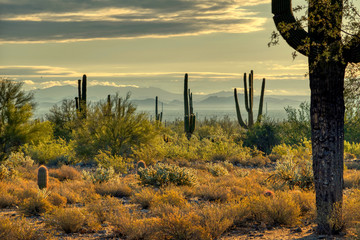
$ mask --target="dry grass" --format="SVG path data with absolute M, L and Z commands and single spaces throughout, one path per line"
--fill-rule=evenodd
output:
M 34 228 L 25 218 L 19 218 L 13 219 L 15 218 L 9 219 L 11 218 L 3 217 L 5 218 L 0 218 L 0 239 L 13 240 L 39 240 L 48 238 L 44 235 L 45 234 L 39 232 L 36 230 Z
M 301 211 L 300 208 L 292 198 L 290 194 L 285 192 L 276 192 L 274 197 L 267 197 L 263 195 L 257 196 L 253 196 L 247 199 L 252 216 L 256 221 L 271 225 L 278 225 L 293 226 L 299 223 Z
M 50 211 L 52 208 L 53 207 L 46 198 L 45 196 L 42 196 L 42 194 L 39 194 L 35 197 L 33 197 L 25 199 L 22 203 L 19 208 L 19 211 L 23 214 L 27 216 L 34 216 L 41 215 L 45 213 Z
M 85 181 L 82 181 L 74 180 L 72 181 L 66 181 L 56 186 L 52 189 L 52 192 L 56 192 L 67 199 L 67 202 L 71 204 L 80 203 L 87 203 L 99 198 L 100 196 L 95 192 L 95 188 L 93 184 L 89 182 Z
M 100 223 L 103 223 L 108 220 L 111 214 L 117 209 L 122 207 L 122 202 L 115 198 L 111 197 L 107 197 L 103 199 L 98 199 L 92 202 L 87 205 L 87 211 L 91 214 L 95 216 Z
M 51 204 L 57 207 L 64 207 L 67 203 L 67 199 L 59 194 L 55 192 L 52 192 L 47 199 Z
M 344 173 L 344 188 L 359 188 L 360 186 L 360 170 L 346 170 Z
M 127 184 L 122 182 L 118 178 L 118 180 L 106 182 L 98 184 L 95 185 L 95 192 L 103 196 L 108 196 L 119 197 L 119 198 L 123 197 L 127 197 L 131 196 L 132 192 L 132 188 Z
M 152 208 L 155 207 L 160 207 L 164 205 L 170 205 L 176 207 L 182 207 L 186 205 L 187 203 L 187 201 L 184 196 L 182 192 L 177 188 L 173 187 L 174 188 L 169 188 L 162 190 L 162 192 L 158 194 L 156 194 L 152 202 L 150 203 Z
M 79 209 L 75 208 L 58 208 L 50 214 L 46 216 L 47 225 L 48 224 L 56 228 L 65 232 L 66 233 L 72 233 L 79 232 L 82 227 L 84 226 L 86 218 L 85 216 Z
M 158 193 L 154 190 L 151 188 L 145 187 L 138 192 L 132 195 L 130 199 L 131 199 L 131 202 L 141 205 L 141 207 L 145 209 L 149 208 L 152 204 L 154 200 Z
M 82 176 L 80 172 L 73 167 L 65 165 L 64 165 L 57 169 L 49 169 L 49 176 L 51 176 L 60 180 L 60 181 L 71 180 L 81 180 Z

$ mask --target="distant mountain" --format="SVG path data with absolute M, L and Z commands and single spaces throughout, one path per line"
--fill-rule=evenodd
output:
M 124 98 L 129 91 L 131 94 L 131 101 L 137 106 L 138 110 L 148 112 L 149 115 L 153 114 L 155 97 L 158 96 L 161 103 L 164 103 L 164 115 L 175 117 L 181 116 L 183 112 L 183 95 L 168 92 L 159 88 L 152 87 L 148 88 L 122 87 L 101 86 L 90 86 L 87 92 L 89 101 L 94 102 L 106 99 L 108 94 L 114 95 L 117 93 Z M 221 91 L 221 92 L 204 95 L 194 95 L 194 111 L 203 116 L 207 116 L 210 114 L 227 115 L 235 117 L 235 108 L 233 92 L 229 91 Z M 54 104 L 61 104 L 62 99 L 74 99 L 77 95 L 77 87 L 68 85 L 66 86 L 58 86 L 42 89 L 33 90 L 35 100 L 38 104 L 37 108 L 36 115 L 41 116 L 45 115 Z M 309 101 L 309 96 L 297 96 L 265 95 L 264 104 L 264 113 L 267 105 L 268 111 L 284 112 L 284 107 L 289 106 L 298 107 L 301 102 L 305 101 Z M 244 100 L 244 94 L 238 93 L 241 111 L 245 113 Z M 254 110 L 257 111 L 258 107 L 259 96 L 254 96 Z

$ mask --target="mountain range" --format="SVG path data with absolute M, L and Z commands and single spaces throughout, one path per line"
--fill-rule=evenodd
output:
M 109 94 L 112 95 L 119 94 L 120 97 L 125 97 L 129 91 L 131 95 L 131 101 L 136 105 L 138 110 L 149 113 L 150 116 L 154 114 L 155 97 L 158 96 L 160 103 L 160 110 L 163 106 L 164 118 L 168 120 L 173 120 L 182 116 L 183 106 L 183 94 L 176 93 L 172 93 L 162 89 L 153 87 L 147 88 L 124 87 L 102 86 L 90 86 L 87 90 L 88 102 L 96 102 L 100 100 L 105 100 Z M 193 95 L 194 107 L 194 111 L 201 117 L 206 117 L 227 115 L 232 118 L 236 117 L 233 92 L 229 91 L 223 91 L 204 95 Z M 74 99 L 77 95 L 77 88 L 73 86 L 68 85 L 64 86 L 56 86 L 48 88 L 32 90 L 37 103 L 36 116 L 44 116 L 54 104 L 61 104 L 62 99 Z M 284 108 L 290 106 L 297 108 L 301 102 L 310 101 L 309 96 L 303 96 L 297 95 L 293 96 L 275 95 L 265 95 L 264 102 L 264 113 L 266 113 L 271 117 L 278 119 L 282 119 L 286 116 Z M 242 115 L 246 117 L 244 103 L 244 94 L 238 94 Z M 257 112 L 259 99 L 259 96 L 254 96 L 254 113 Z

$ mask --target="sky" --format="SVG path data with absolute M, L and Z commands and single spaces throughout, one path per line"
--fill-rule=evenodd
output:
M 77 79 L 87 73 L 89 85 L 148 87 L 157 87 L 175 93 L 181 93 L 183 89 L 183 80 L 185 72 L 189 74 L 189 86 L 194 94 L 207 94 L 222 91 L 231 91 L 235 88 L 243 88 L 243 74 L 254 70 L 255 94 L 260 92 L 261 79 L 266 77 L 266 95 L 306 95 L 310 94 L 307 72 L 307 59 L 299 55 L 294 61 L 292 57 L 293 50 L 282 39 L 278 46 L 268 47 L 271 34 L 276 28 L 272 20 L 271 0 L 80 0 L 0 0 L 0 77 L 23 81 L 25 90 L 65 85 L 77 85 Z

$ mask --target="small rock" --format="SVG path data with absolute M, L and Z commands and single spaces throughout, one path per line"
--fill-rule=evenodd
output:
M 259 227 L 263 229 L 267 228 L 266 227 L 266 224 L 263 222 L 262 221 Z

